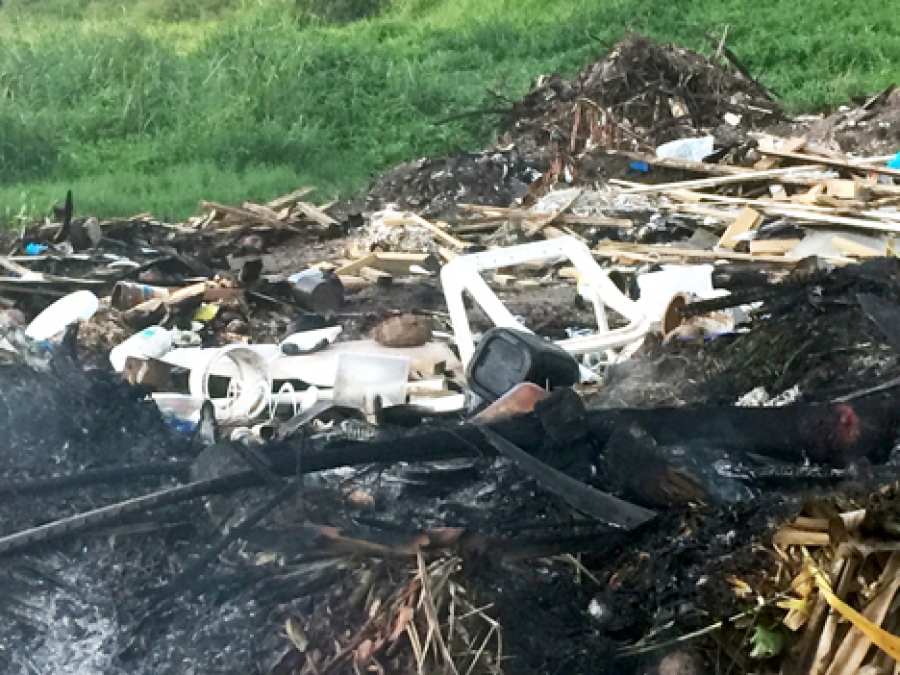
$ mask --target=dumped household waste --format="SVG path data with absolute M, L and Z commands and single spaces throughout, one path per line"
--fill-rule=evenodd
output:
M 201 204 L 201 214 L 183 223 L 161 223 L 149 215 L 109 222 L 77 217 L 75 194 L 55 216 L 17 232 L 0 260 L 0 424 L 5 440 L 0 459 L 0 671 L 156 674 L 160 672 L 324 673 L 401 672 L 511 673 L 888 672 L 899 655 L 896 445 L 900 431 L 900 263 L 892 237 L 900 231 L 900 170 L 891 166 L 900 145 L 900 108 L 891 90 L 829 118 L 792 120 L 720 40 L 721 62 L 631 35 L 572 83 L 551 76 L 514 106 L 502 145 L 484 154 L 425 161 L 389 172 L 357 203 L 317 205 L 303 188 L 265 204 Z M 863 133 L 868 119 L 887 125 L 875 142 Z M 846 124 L 853 119 L 857 146 L 841 150 Z

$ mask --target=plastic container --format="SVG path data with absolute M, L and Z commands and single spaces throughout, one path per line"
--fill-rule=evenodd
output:
M 475 351 L 467 369 L 467 378 L 470 388 L 482 398 L 488 401 L 495 401 L 522 382 L 531 382 L 547 389 L 574 385 L 580 381 L 579 364 L 568 352 L 554 343 L 527 332 L 506 328 L 493 328 L 486 333 Z
M 406 399 L 410 360 L 408 356 L 391 356 L 357 353 L 340 353 L 337 362 L 337 372 L 334 390 L 334 401 L 336 405 L 357 408 L 369 414 L 374 413 L 376 397 L 380 397 L 382 407 L 405 404 Z
M 91 291 L 82 290 L 68 295 L 56 301 L 39 314 L 29 325 L 24 332 L 27 336 L 37 341 L 48 340 L 61 333 L 71 324 L 79 320 L 89 320 L 99 308 L 99 300 Z
M 900 169 L 900 152 L 898 152 L 896 156 L 889 160 L 886 164 L 887 168 L 896 169 Z
M 344 289 L 339 277 L 333 273 L 327 273 L 315 268 L 311 268 L 292 275 L 288 278 L 291 288 L 293 297 L 300 307 L 326 317 L 331 316 L 342 308 L 344 301 Z
M 123 311 L 130 309 L 146 301 L 156 298 L 160 298 L 169 297 L 170 291 L 166 288 L 153 286 L 131 282 L 121 281 L 114 286 L 111 297 L 111 304 L 113 308 Z
M 128 357 L 149 358 L 158 358 L 169 352 L 172 346 L 172 333 L 164 327 L 158 326 L 152 326 L 138 332 L 111 350 L 109 357 L 114 369 L 118 372 L 122 372 L 126 361 Z
M 184 394 L 170 393 L 154 393 L 150 395 L 159 409 L 165 421 L 173 428 L 182 433 L 190 433 L 196 430 L 201 418 L 201 411 L 204 400 Z
M 218 349 L 211 355 L 204 354 L 207 350 L 198 350 L 197 355 L 200 361 L 197 366 L 192 368 L 188 380 L 189 390 L 192 396 L 206 400 L 211 399 L 215 407 L 217 420 L 230 421 L 251 419 L 263 413 L 268 406 L 272 391 L 272 381 L 269 375 L 267 360 L 254 349 L 245 345 L 235 344 Z M 222 361 L 227 361 L 234 374 L 228 378 L 228 396 L 224 399 L 213 399 L 210 393 L 210 378 L 218 372 L 217 364 Z

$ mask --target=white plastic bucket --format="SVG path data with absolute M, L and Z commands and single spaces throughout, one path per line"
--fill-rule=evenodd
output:
M 272 382 L 269 376 L 266 359 L 254 349 L 244 345 L 230 345 L 220 349 L 206 361 L 191 370 L 189 377 L 189 390 L 192 396 L 212 400 L 215 406 L 217 419 L 224 421 L 251 419 L 261 415 L 266 409 L 271 396 Z M 225 359 L 237 372 L 230 380 L 228 387 L 228 397 L 224 399 L 212 399 L 209 388 L 210 378 L 215 372 L 217 363 Z

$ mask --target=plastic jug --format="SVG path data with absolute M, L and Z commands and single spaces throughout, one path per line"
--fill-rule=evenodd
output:
M 151 326 L 135 334 L 111 350 L 109 357 L 114 369 L 118 372 L 122 372 L 127 358 L 132 356 L 142 358 L 158 358 L 166 354 L 172 348 L 172 332 L 161 326 Z

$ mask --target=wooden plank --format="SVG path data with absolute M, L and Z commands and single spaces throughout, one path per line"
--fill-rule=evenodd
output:
M 863 230 L 885 232 L 900 233 L 900 222 L 880 222 L 858 218 L 839 216 L 808 210 L 803 210 L 795 208 L 775 207 L 766 207 L 766 213 L 791 217 L 808 223 L 840 225 Z
M 340 276 L 358 276 L 361 269 L 365 267 L 370 267 L 374 264 L 377 264 L 377 254 L 371 253 L 353 262 L 338 268 L 338 269 L 334 272 Z
M 284 207 L 292 205 L 308 194 L 314 191 L 315 188 L 311 187 L 302 187 L 288 194 L 281 196 L 266 203 L 265 206 L 274 211 L 276 211 Z
M 720 186 L 780 178 L 794 174 L 820 169 L 822 166 L 808 165 L 809 166 L 782 168 L 763 171 L 749 172 L 735 175 L 651 185 L 644 185 L 623 190 L 621 194 L 649 194 L 667 192 L 671 190 L 716 187 Z
M 548 226 L 543 227 L 542 233 L 546 239 L 556 239 L 563 238 L 569 236 L 568 233 L 561 229 L 553 226 Z
M 806 139 L 802 137 L 793 137 L 785 139 L 769 136 L 767 136 L 760 140 L 760 148 L 766 147 L 773 150 L 780 149 L 785 151 L 796 152 L 802 149 L 806 144 Z M 765 156 L 753 165 L 755 170 L 768 170 L 777 167 L 782 159 L 774 156 Z M 776 148 L 780 140 L 781 146 Z
M 283 222 L 284 220 L 280 215 L 273 210 L 267 207 L 248 201 L 242 202 L 242 208 L 248 211 L 262 215 L 268 219 Z
M 44 274 L 39 272 L 33 271 L 26 267 L 12 260 L 6 256 L 0 255 L 0 267 L 20 276 L 24 279 L 33 280 L 44 280 L 45 278 Z
M 393 282 L 393 277 L 391 274 L 375 268 L 366 266 L 361 268 L 359 271 L 359 276 L 367 280 L 380 285 L 389 285 Z
M 782 256 L 755 255 L 725 251 L 712 251 L 705 249 L 694 249 L 683 247 L 674 247 L 663 245 L 641 244 L 633 244 L 622 242 L 609 242 L 600 244 L 593 252 L 597 255 L 605 257 L 627 257 L 631 255 L 642 256 L 652 259 L 658 259 L 663 258 L 672 259 L 723 260 L 748 261 L 763 261 L 793 265 L 798 261 Z
M 444 247 L 439 247 L 438 253 L 447 263 L 460 256 L 458 253 L 452 250 L 448 249 Z
M 390 213 L 382 216 L 381 221 L 385 224 L 391 226 L 417 226 L 426 229 L 442 241 L 463 251 L 471 245 L 455 237 L 445 231 L 433 223 L 418 215 L 413 213 L 394 214 Z
M 567 225 L 631 227 L 635 224 L 631 219 L 606 216 L 595 216 L 589 215 L 585 216 L 569 213 L 564 213 L 557 217 L 557 222 Z
M 817 184 L 819 185 L 814 185 L 806 192 L 802 194 L 791 196 L 791 202 L 806 205 L 814 205 L 817 198 L 825 192 L 827 184 Z
M 343 285 L 346 290 L 357 290 L 369 287 L 374 283 L 360 276 L 352 275 L 340 275 L 339 277 Z
M 874 164 L 860 163 L 845 159 L 777 150 L 759 150 L 764 154 L 801 161 L 811 164 L 817 163 L 822 165 L 859 171 L 873 172 L 890 176 L 900 176 L 900 169 L 892 169 L 882 166 Z
M 773 255 L 786 254 L 792 251 L 801 241 L 800 239 L 766 239 L 764 240 L 752 240 L 750 243 L 750 253 L 754 255 L 762 254 Z
M 863 258 L 872 258 L 883 257 L 887 254 L 885 249 L 879 250 L 840 236 L 834 236 L 831 241 L 831 245 L 843 253 L 851 256 Z
M 537 220 L 545 218 L 546 214 L 519 208 L 487 207 L 479 205 L 465 204 L 460 204 L 463 208 L 484 215 L 483 219 L 457 225 L 453 227 L 454 232 L 458 233 L 482 231 L 499 222 L 514 220 Z M 569 213 L 563 213 L 556 217 L 556 222 L 568 225 L 607 226 L 632 227 L 633 223 L 632 219 L 594 215 L 581 215 Z
M 199 201 L 203 208 L 210 209 L 235 217 L 240 221 L 248 221 L 247 224 L 258 223 L 264 223 L 279 228 L 283 228 L 287 225 L 276 217 L 272 217 L 242 208 L 204 200 Z M 239 229 L 245 225 L 240 225 L 233 229 Z
M 651 155 L 619 150 L 607 150 L 605 154 L 612 156 L 619 156 L 626 157 L 635 161 L 641 161 L 655 166 L 716 175 L 733 175 L 753 171 L 745 167 L 739 167 L 730 165 L 700 162 L 669 158 L 661 158 Z
M 311 204 L 300 201 L 295 204 L 294 208 L 300 211 L 304 217 L 324 227 L 330 227 L 339 223 L 336 220 L 317 207 Z
M 855 200 L 859 198 L 860 192 L 860 185 L 856 181 L 841 179 L 827 180 L 826 187 L 827 195 L 835 198 Z
M 739 237 L 753 229 L 756 229 L 762 221 L 763 215 L 751 208 L 746 207 L 728 227 L 718 242 L 718 247 L 733 250 L 738 241 Z
M 570 208 L 582 193 L 580 188 L 573 191 L 572 195 L 553 211 L 548 213 L 542 218 L 534 222 L 530 222 L 523 225 L 523 229 L 527 235 L 532 236 L 538 233 L 566 211 Z
M 813 212 L 824 216 L 837 216 L 841 215 L 833 207 L 814 205 L 784 204 L 770 200 L 745 198 L 686 191 L 673 191 L 667 194 L 672 198 L 689 201 L 695 203 L 699 200 L 724 204 L 749 206 L 767 214 L 791 216 L 796 212 L 800 218 Z M 856 212 L 856 218 L 848 222 L 834 222 L 840 224 L 855 225 L 860 223 L 867 224 L 869 220 L 859 220 L 863 218 L 871 218 L 874 222 L 883 221 L 900 222 L 900 213 L 887 211 L 870 210 Z

